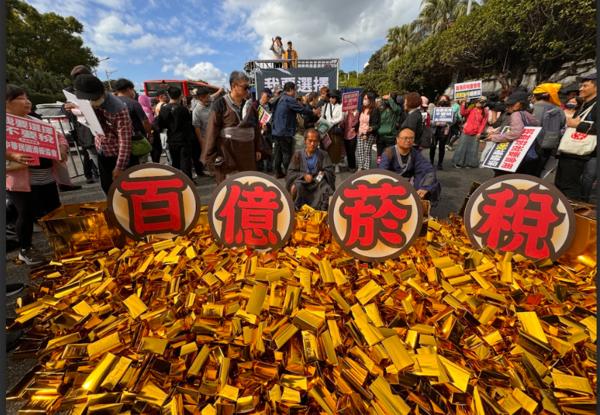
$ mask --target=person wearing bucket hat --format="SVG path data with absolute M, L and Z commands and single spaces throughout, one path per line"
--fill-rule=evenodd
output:
M 341 94 L 339 90 L 335 89 L 330 91 L 329 103 L 326 103 L 322 110 L 323 112 L 323 118 L 332 124 L 332 127 L 328 133 L 332 143 L 326 148 L 326 151 L 329 155 L 333 164 L 334 164 L 335 173 L 340 173 L 339 164 L 341 160 L 341 151 L 342 147 L 343 131 L 338 124 L 343 121 L 344 115 L 342 111 L 341 98 Z
M 571 200 L 581 200 L 585 202 L 589 202 L 594 181 L 597 177 L 596 162 L 596 147 L 588 154 L 570 154 L 561 150 L 555 181 L 555 185 Z M 567 119 L 567 131 L 561 140 L 565 140 L 567 133 L 571 134 L 569 128 L 574 129 L 580 138 L 588 138 L 592 135 L 596 143 L 597 129 L 596 125 L 597 117 L 597 72 L 589 75 L 576 78 L 581 84 L 579 91 L 579 97 L 583 103 L 580 109 L 575 112 L 573 118 Z
M 134 133 L 131 119 L 126 106 L 121 100 L 105 90 L 103 83 L 96 76 L 84 74 L 77 77 L 75 81 L 77 99 L 89 100 L 105 135 L 96 135 L 95 144 L 98 155 L 98 164 L 101 186 L 106 196 L 113 181 L 125 170 L 129 167 L 139 164 L 139 158 L 131 154 L 131 140 Z
M 497 134 L 491 132 L 486 139 L 495 143 L 510 142 L 519 139 L 523 131 L 526 126 L 539 126 L 540 123 L 533 114 L 529 112 L 530 108 L 529 103 L 529 96 L 525 87 L 519 86 L 511 93 L 505 103 L 507 108 L 507 112 L 510 116 L 509 132 Z M 539 144 L 535 142 L 537 158 L 530 158 L 527 156 L 521 161 L 515 173 L 524 174 L 535 175 L 540 173 L 539 166 L 541 159 L 539 156 L 540 151 Z M 494 169 L 495 177 L 512 173 L 502 170 Z

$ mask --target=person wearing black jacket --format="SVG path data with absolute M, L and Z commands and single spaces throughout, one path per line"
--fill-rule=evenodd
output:
M 358 171 L 361 171 L 370 169 L 372 156 L 372 145 L 376 142 L 378 131 L 380 124 L 380 112 L 376 102 L 374 93 L 369 92 L 364 95 L 359 117 L 359 122 L 357 144 L 356 155 Z
M 160 129 L 167 129 L 167 142 L 172 161 L 172 166 L 180 170 L 192 180 L 192 146 L 191 142 L 193 138 L 194 140 L 192 126 L 192 116 L 188 109 L 182 103 L 182 92 L 180 88 L 176 87 L 171 87 L 167 90 L 170 100 L 169 104 L 165 104 L 161 106 L 158 117 L 158 125 Z
M 317 105 L 319 101 L 319 95 L 315 92 L 311 92 L 307 97 L 307 103 L 305 106 L 311 111 L 317 108 Z M 319 117 L 313 114 L 308 115 L 303 115 L 304 121 L 304 125 L 306 131 L 310 128 L 315 128 L 315 124 L 319 121 Z
M 407 117 L 399 129 L 409 128 L 415 132 L 415 139 L 413 147 L 419 150 L 423 128 L 423 119 L 420 110 L 422 103 L 421 95 L 416 92 L 411 92 L 405 96 L 404 108 L 406 109 Z
M 572 154 L 560 153 L 559 160 L 555 181 L 556 187 L 564 193 L 566 197 L 572 200 L 581 200 L 585 202 L 589 202 L 592 187 L 597 175 L 596 166 L 596 147 L 590 154 L 581 156 Z M 585 77 L 577 78 L 582 84 L 580 89 L 579 97 L 583 99 L 583 106 L 571 118 L 567 120 L 567 128 L 576 128 L 578 133 L 593 135 L 597 135 L 596 120 L 597 122 L 597 107 L 593 108 L 589 111 L 590 108 L 596 106 L 597 96 L 597 74 L 595 73 Z M 587 111 L 587 116 L 582 120 L 580 116 Z

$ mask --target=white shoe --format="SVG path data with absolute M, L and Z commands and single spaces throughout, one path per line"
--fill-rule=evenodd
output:
M 335 164 L 335 173 L 340 173 L 340 171 L 339 164 Z

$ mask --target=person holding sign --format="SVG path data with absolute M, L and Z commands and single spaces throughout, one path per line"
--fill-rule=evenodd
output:
M 21 249 L 18 258 L 29 266 L 41 263 L 46 259 L 32 246 L 33 229 L 37 210 L 46 215 L 61 206 L 57 184 L 71 185 L 70 175 L 66 163 L 68 151 L 68 143 L 61 133 L 55 132 L 58 139 L 60 151 L 60 160 L 52 159 L 45 157 L 37 157 L 40 163 L 36 163 L 36 156 L 12 151 L 6 151 L 6 188 L 8 197 L 12 201 L 18 212 L 18 217 L 15 228 Z M 33 140 L 29 137 L 40 127 L 36 119 L 27 115 L 31 112 L 32 105 L 23 89 L 11 84 L 7 84 L 6 101 L 6 113 L 17 117 L 15 129 L 19 128 L 23 136 L 20 142 L 29 143 Z M 40 148 L 34 147 L 31 152 L 41 154 Z M 22 145 L 24 150 L 33 145 Z M 7 129 L 12 128 L 7 120 Z M 36 120 L 28 124 L 27 119 Z
M 306 204 L 315 209 L 324 211 L 328 210 L 330 197 L 332 196 L 335 190 L 335 177 L 334 166 L 328 154 L 318 148 L 320 140 L 320 134 L 315 128 L 309 128 L 304 132 L 305 148 L 297 151 L 293 155 L 287 172 L 286 187 L 293 199 L 295 208 L 299 209 Z
M 461 106 L 460 113 L 466 120 L 461 137 L 460 138 L 458 147 L 453 157 L 453 162 L 456 168 L 475 168 L 479 166 L 479 158 L 478 154 L 479 140 L 488 121 L 488 112 L 484 107 L 488 98 L 483 96 L 478 98 L 475 104 L 475 108 L 466 108 L 467 99 L 466 97 L 461 100 Z
M 326 149 L 326 150 L 335 166 L 335 172 L 340 173 L 339 164 L 341 160 L 342 139 L 343 131 L 338 124 L 344 119 L 344 113 L 342 112 L 341 97 L 340 91 L 336 90 L 331 90 L 329 101 L 323 108 L 323 118 L 330 122 L 333 126 L 328 133 L 332 143 Z
M 421 198 L 430 201 L 432 206 L 437 206 L 441 198 L 441 185 L 436 176 L 434 168 L 418 150 L 413 145 L 415 138 L 415 132 L 408 127 L 404 127 L 400 131 L 397 137 L 397 144 L 384 150 L 380 160 L 379 169 L 388 170 L 399 174 L 408 180 L 414 187 Z
M 436 149 L 439 145 L 438 165 L 437 166 L 438 170 L 443 170 L 442 164 L 444 159 L 446 144 L 451 134 L 452 127 L 457 121 L 456 115 L 450 105 L 451 101 L 448 95 L 441 95 L 434 110 L 433 125 L 434 123 L 434 133 L 432 146 L 430 148 L 430 161 L 433 166 L 434 162 Z M 449 115 L 450 116 L 444 118 L 443 115 Z
M 517 87 L 509 96 L 506 102 L 507 111 L 510 115 L 510 121 L 509 132 L 497 134 L 491 132 L 485 140 L 496 143 L 509 142 L 514 141 L 520 138 L 526 126 L 539 126 L 540 124 L 533 114 L 529 113 L 529 108 L 528 95 L 524 87 Z M 535 176 L 538 171 L 539 157 L 536 160 L 524 158 L 515 172 L 517 174 L 529 174 Z M 494 169 L 495 177 L 512 173 L 507 171 Z

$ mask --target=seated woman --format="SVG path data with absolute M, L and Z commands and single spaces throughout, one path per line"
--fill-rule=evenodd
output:
M 320 136 L 317 130 L 313 128 L 309 128 L 305 132 L 304 136 L 305 140 L 305 149 L 298 150 L 293 155 L 287 172 L 286 189 L 290 192 L 296 209 L 300 209 L 305 204 L 310 206 L 315 209 L 327 211 L 329 204 L 329 199 L 333 195 L 335 188 L 335 179 L 334 166 L 328 154 L 318 149 L 320 140 Z
M 407 179 L 415 188 L 422 199 L 429 200 L 432 206 L 437 206 L 441 198 L 441 185 L 437 179 L 434 168 L 430 162 L 417 150 L 413 146 L 415 138 L 415 133 L 411 128 L 405 127 L 400 130 L 396 139 L 397 145 L 385 149 L 381 157 L 379 168 L 397 173 Z

